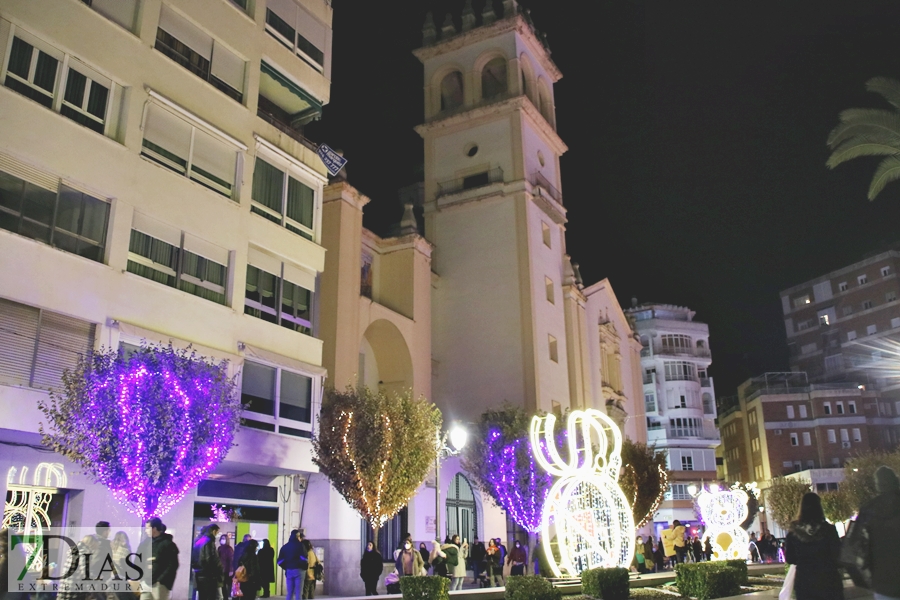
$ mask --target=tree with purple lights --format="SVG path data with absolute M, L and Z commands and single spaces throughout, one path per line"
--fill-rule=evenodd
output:
M 144 520 L 163 515 L 215 468 L 231 448 L 234 435 L 239 425 L 242 408 L 234 379 L 228 376 L 226 360 L 217 364 L 192 352 L 169 346 L 144 345 L 129 354 L 114 349 L 97 351 L 81 358 L 76 368 L 63 374 L 63 388 L 38 404 L 48 423 L 40 426 L 43 443 L 80 466 L 94 482 L 105 485 L 116 499 Z

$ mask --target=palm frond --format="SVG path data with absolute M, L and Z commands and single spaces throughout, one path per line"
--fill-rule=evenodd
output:
M 847 109 L 840 114 L 840 122 L 830 133 L 826 144 L 833 148 L 853 136 L 861 134 L 870 134 L 874 135 L 880 132 L 895 138 L 900 142 L 900 115 L 895 112 L 881 109 Z
M 883 97 L 896 108 L 900 109 L 900 81 L 892 78 L 884 77 L 875 77 L 866 82 L 866 89 L 871 92 L 877 93 Z
M 868 195 L 869 201 L 873 200 L 880 193 L 887 183 L 900 179 L 900 157 L 896 156 L 890 156 L 882 161 L 878 166 L 874 175 L 869 190 Z
M 826 164 L 828 168 L 832 169 L 844 162 L 863 156 L 889 156 L 900 155 L 900 147 L 875 141 L 865 139 L 863 135 L 846 141 L 836 148 L 827 160 Z

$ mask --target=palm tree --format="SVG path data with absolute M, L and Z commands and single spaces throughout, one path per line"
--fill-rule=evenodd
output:
M 830 133 L 827 142 L 832 152 L 826 163 L 832 169 L 844 162 L 862 156 L 886 156 L 877 167 L 868 191 L 868 200 L 873 200 L 889 182 L 900 179 L 900 81 L 883 77 L 875 77 L 866 82 L 866 90 L 880 94 L 894 109 L 851 108 L 840 112 L 840 122 Z

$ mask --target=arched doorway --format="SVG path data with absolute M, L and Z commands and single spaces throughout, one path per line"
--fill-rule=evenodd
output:
M 464 475 L 457 473 L 451 483 L 446 502 L 447 512 L 447 531 L 449 535 L 458 534 L 463 539 L 467 540 L 471 543 L 478 535 L 477 518 L 477 510 L 474 493 L 472 487 Z
M 369 325 L 364 334 L 360 349 L 358 380 L 359 384 L 388 393 L 402 393 L 412 388 L 414 383 L 411 354 L 405 339 L 397 326 L 385 319 L 379 319 Z

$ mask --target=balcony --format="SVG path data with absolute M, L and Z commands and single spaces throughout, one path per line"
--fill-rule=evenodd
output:
M 658 345 L 654 345 L 653 352 L 654 354 L 666 356 L 683 356 L 703 358 L 709 358 L 711 355 L 709 348 L 683 347 L 675 347 Z M 642 357 L 644 355 L 642 349 Z
M 560 205 L 563 205 L 562 193 L 554 187 L 540 172 L 535 172 L 531 181 L 532 185 L 538 187 L 538 194 L 542 196 L 547 196 Z
M 497 167 L 488 171 L 464 177 L 446 180 L 438 183 L 438 197 L 454 194 L 465 190 L 474 189 L 487 186 L 497 182 L 501 183 L 504 181 L 503 168 Z

